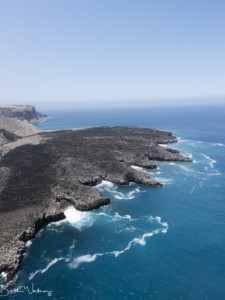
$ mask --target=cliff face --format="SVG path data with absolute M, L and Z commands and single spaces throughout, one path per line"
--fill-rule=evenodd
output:
M 12 105 L 10 106 L 0 106 L 0 117 L 1 115 L 3 116 L 12 118 L 16 118 L 20 120 L 26 120 L 30 122 L 32 121 L 33 122 L 37 121 L 43 117 L 45 117 L 46 116 L 36 111 L 34 106 L 26 105 Z
M 70 130 L 41 133 L 9 144 L 9 151 L 5 153 L 0 162 L 0 271 L 9 272 L 8 280 L 12 278 L 19 267 L 21 263 L 26 241 L 33 237 L 38 230 L 47 222 L 64 218 L 63 208 L 70 203 L 80 210 L 89 210 L 97 208 L 103 205 L 109 204 L 110 200 L 103 197 L 94 186 L 103 180 L 107 180 L 119 184 L 126 184 L 133 182 L 155 186 L 161 186 L 160 182 L 135 169 L 131 168 L 132 165 L 148 168 L 156 168 L 155 161 L 179 161 L 190 162 L 189 158 L 184 157 L 178 152 L 159 146 L 159 144 L 176 142 L 176 138 L 169 132 L 165 132 L 148 129 L 132 127 L 102 127 L 75 131 Z

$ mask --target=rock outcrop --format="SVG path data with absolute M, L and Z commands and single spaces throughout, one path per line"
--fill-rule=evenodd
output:
M 15 134 L 4 129 L 1 129 L 0 127 L 0 146 L 1 146 L 8 143 L 16 141 L 19 137 Z
M 8 280 L 12 279 L 19 268 L 22 260 L 26 242 L 33 237 L 38 230 L 45 224 L 54 220 L 64 219 L 63 209 L 65 205 L 72 204 L 79 210 L 91 210 L 110 203 L 110 200 L 102 196 L 94 186 L 104 180 L 124 185 L 133 182 L 155 186 L 161 186 L 160 182 L 131 167 L 133 165 L 146 168 L 156 168 L 156 161 L 175 161 L 190 162 L 191 159 L 183 156 L 178 152 L 160 146 L 160 144 L 177 142 L 176 138 L 169 132 L 156 131 L 151 129 L 131 127 L 101 127 L 89 129 L 43 132 L 29 138 L 23 143 L 24 139 L 10 143 L 15 146 L 3 155 L 0 161 L 0 270 L 8 273 Z M 35 143 L 28 142 L 35 137 Z

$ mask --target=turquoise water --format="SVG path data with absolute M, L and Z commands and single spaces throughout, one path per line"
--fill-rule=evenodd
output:
M 155 188 L 134 184 L 122 188 L 106 181 L 97 187 L 102 193 L 111 198 L 111 205 L 92 212 L 77 212 L 71 208 L 66 213 L 67 217 L 65 221 L 51 224 L 42 230 L 27 248 L 27 254 L 14 287 L 22 285 L 30 287 L 33 283 L 35 288 L 52 291 L 51 295 L 43 292 L 38 294 L 17 293 L 9 299 L 96 299 L 160 299 L 171 300 L 183 299 L 187 300 L 196 299 L 224 300 L 225 296 L 225 179 L 225 112 L 224 108 L 190 109 L 165 110 L 161 109 L 149 110 L 140 110 L 112 111 L 107 113 L 103 110 L 59 113 L 49 112 L 53 117 L 39 125 L 45 129 L 88 127 L 100 125 L 135 125 L 173 130 L 179 138 L 179 143 L 171 145 L 192 158 L 194 163 L 158 163 L 158 169 L 150 172 L 143 170 L 164 183 L 163 188 Z

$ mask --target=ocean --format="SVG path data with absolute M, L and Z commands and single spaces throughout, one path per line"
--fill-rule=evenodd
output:
M 111 205 L 89 212 L 79 212 L 71 207 L 66 210 L 66 220 L 50 224 L 41 230 L 33 241 L 27 244 L 26 256 L 13 288 L 25 286 L 23 292 L 10 295 L 10 299 L 23 299 L 114 300 L 130 299 L 195 300 L 225 300 L 225 107 L 192 107 L 96 109 L 84 109 L 68 111 L 46 111 L 49 117 L 38 126 L 45 130 L 50 130 L 70 128 L 81 128 L 105 125 L 111 126 L 122 125 L 129 125 L 169 130 L 178 138 L 178 143 L 170 145 L 193 159 L 193 163 L 159 162 L 156 170 L 140 170 L 162 181 L 164 187 L 156 188 L 132 183 L 128 186 L 118 186 L 106 181 L 97 186 L 101 193 L 111 199 Z M 32 285 L 36 292 L 32 292 Z

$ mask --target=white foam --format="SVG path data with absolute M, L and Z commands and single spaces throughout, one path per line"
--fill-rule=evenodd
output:
M 67 258 L 65 259 L 67 262 L 70 261 L 73 253 L 73 251 L 75 247 L 76 240 L 73 240 L 73 241 L 70 247 L 69 248 L 69 252 Z
M 215 146 L 225 147 L 225 145 L 221 143 L 211 143 Z
M 56 224 L 56 222 L 53 224 L 48 224 L 51 226 L 47 226 L 49 231 L 52 231 L 58 233 L 62 233 L 63 231 L 63 229 L 54 228 L 55 224 L 58 228 L 59 224 Z M 65 221 L 65 219 L 63 223 L 67 223 Z
M 97 214 L 100 216 L 104 216 L 108 217 L 109 216 L 105 213 L 102 212 Z
M 163 162 L 163 164 L 173 165 L 177 165 L 173 162 Z
M 98 256 L 102 256 L 106 254 L 103 253 L 97 253 L 93 255 L 91 255 L 89 254 L 76 257 L 73 261 L 68 264 L 68 266 L 72 269 L 78 268 L 80 264 L 84 263 L 88 263 L 92 262 L 96 260 Z
M 31 273 L 29 276 L 29 281 L 33 279 L 38 273 L 41 273 L 41 269 L 40 269 L 36 271 Z
M 72 206 L 68 206 L 64 211 L 64 215 L 65 215 L 68 222 L 72 223 L 76 223 L 81 221 L 82 219 L 82 214 Z
M 7 273 L 6 272 L 2 272 L 1 271 L 0 276 L 5 279 L 6 277 L 7 279 Z
M 140 193 L 140 188 L 135 188 L 134 190 L 127 193 L 123 193 L 115 191 L 113 193 L 115 198 L 121 200 L 130 200 L 134 198 L 135 196 L 135 194 Z
M 110 192 L 116 199 L 123 200 L 130 200 L 134 198 L 136 193 L 139 193 L 140 191 L 140 189 L 139 188 L 135 188 L 135 189 L 127 193 L 123 193 L 118 191 L 117 192 L 118 186 L 113 183 L 109 181 L 102 181 L 101 183 L 97 185 L 97 188 L 101 191 L 105 190 Z
M 160 232 L 166 233 L 168 230 L 169 226 L 167 222 L 163 222 L 161 221 L 161 217 L 158 216 L 154 217 L 150 216 L 148 219 L 150 222 L 154 222 L 155 221 L 159 224 L 165 228 L 161 229 L 158 229 L 162 231 Z
M 122 216 L 118 213 L 116 211 L 114 218 L 115 219 L 127 219 L 132 220 L 131 216 L 127 214 L 127 215 Z
M 142 246 L 145 246 L 146 244 L 146 238 L 151 237 L 154 235 L 159 233 L 160 231 L 159 229 L 158 231 L 154 230 L 156 231 L 146 233 L 141 236 L 142 237 L 132 239 L 128 244 L 123 250 L 118 250 L 110 252 L 109 254 L 113 254 L 116 258 L 117 257 L 127 251 L 131 249 L 130 248 L 134 245 L 138 244 Z
M 34 272 L 32 272 L 29 276 L 29 280 L 31 280 L 39 273 L 43 274 L 43 273 L 47 272 L 49 268 L 50 268 L 54 265 L 60 261 L 70 262 L 68 261 L 70 261 L 72 256 L 73 250 L 75 247 L 76 240 L 73 240 L 69 248 L 68 256 L 64 257 L 55 258 L 49 262 L 47 266 L 43 269 L 39 269 Z
M 161 217 L 158 216 L 154 217 L 153 218 L 152 216 L 147 219 L 152 222 L 156 222 L 162 226 L 164 228 L 156 229 L 151 232 L 144 233 L 142 236 L 133 238 L 127 245 L 124 249 L 120 250 L 116 250 L 108 252 L 102 253 L 96 253 L 92 255 L 90 254 L 79 256 L 73 259 L 73 261 L 68 264 L 69 268 L 74 269 L 74 268 L 78 268 L 80 264 L 93 262 L 99 257 L 107 255 L 112 255 L 116 258 L 120 255 L 131 249 L 132 246 L 137 245 L 145 246 L 147 242 L 146 241 L 147 238 L 151 237 L 160 233 L 167 233 L 168 229 L 168 223 L 166 222 L 162 222 Z M 131 226 L 132 227 L 128 227 L 125 229 L 118 232 L 121 232 L 125 230 L 136 229 L 135 227 Z M 122 216 L 129 219 L 132 218 L 128 215 L 124 216 Z M 116 215 L 121 217 L 119 214 Z
M 26 248 L 27 246 L 27 248 L 31 246 L 32 245 L 32 241 L 30 240 L 28 240 L 25 245 Z
M 160 222 L 161 225 L 167 228 L 168 228 L 168 223 L 166 222 Z
M 205 173 L 197 171 L 193 169 L 191 169 L 184 165 L 178 165 L 180 169 L 181 169 L 187 172 L 187 176 L 189 174 L 190 175 L 194 173 L 194 174 L 198 174 L 205 175 Z
M 56 258 L 51 261 L 49 263 L 46 267 L 45 269 L 41 270 L 41 272 L 42 274 L 46 272 L 46 270 L 47 272 L 49 268 L 58 262 L 65 259 L 66 258 Z
M 212 159 L 210 163 L 210 165 L 213 169 L 214 166 L 213 166 L 217 161 Z
M 127 227 L 121 230 L 115 232 L 118 232 L 116 233 L 127 232 L 132 232 L 136 231 L 136 227 L 132 226 L 128 226 L 130 227 Z
M 43 273 L 47 272 L 49 268 L 50 268 L 58 262 L 62 260 L 64 260 L 66 259 L 62 257 L 60 258 L 55 258 L 49 262 L 47 266 L 43 269 L 40 269 L 34 272 L 29 275 L 29 280 L 31 280 L 39 273 L 43 274 Z
M 91 217 L 91 212 L 83 212 L 76 210 L 74 206 L 71 205 L 66 208 L 65 207 L 64 214 L 66 216 L 66 220 L 74 227 L 80 230 L 91 226 L 93 225 L 93 220 Z
M 125 221 L 126 220 L 130 222 L 134 221 L 135 219 L 132 218 L 131 215 L 125 214 L 127 215 L 120 215 L 117 211 L 114 215 L 102 213 L 97 214 L 97 216 L 99 215 L 107 218 L 111 221 L 113 222 L 117 222 L 123 220 Z
M 180 137 L 177 138 L 178 142 L 179 143 L 192 142 L 192 140 L 184 139 L 183 139 Z
M 125 220 L 133 221 L 134 219 L 133 220 L 131 216 L 127 214 L 128 215 L 121 215 L 117 212 L 113 215 L 108 214 L 101 212 L 102 213 L 97 213 L 96 216 L 102 216 L 107 218 L 114 222 L 116 221 Z
M 148 172 L 152 175 L 156 175 L 157 174 L 159 175 L 163 172 L 159 171 L 150 171 Z
M 59 227 L 63 224 L 67 223 L 67 221 L 68 220 L 64 219 L 59 221 L 49 223 L 47 226 L 47 227 L 51 227 L 47 229 L 49 229 L 55 231 L 58 229 L 53 230 L 55 229 L 51 228 L 53 226 L 53 225 Z
M 207 155 L 206 154 L 202 154 L 202 156 L 206 158 L 209 162 L 209 164 L 211 167 L 212 169 L 214 166 L 214 165 L 217 161 L 213 159 Z
M 160 221 L 161 223 L 161 217 L 157 216 L 156 217 L 150 216 L 149 218 L 148 216 L 148 221 L 152 222 L 155 221 L 159 223 Z
M 137 166 L 133 165 L 130 167 L 138 171 L 145 172 L 146 170 L 142 167 Z
M 128 243 L 128 244 L 124 249 L 119 251 L 120 250 L 112 251 L 109 253 L 112 254 L 116 257 L 117 257 L 125 252 L 129 250 L 134 242 L 134 240 L 137 238 L 134 239 Z
M 181 169 L 187 172 L 193 172 L 193 170 L 184 165 L 178 165 L 180 169 Z
M 73 241 L 70 247 L 68 248 L 70 249 L 74 249 L 75 247 L 76 240 L 73 240 Z
M 212 173 L 206 174 L 209 176 L 221 176 L 222 175 L 218 170 L 216 173 Z
M 115 187 L 115 184 L 109 181 L 104 180 L 99 184 L 95 186 L 98 188 L 102 188 L 100 189 L 105 188 L 111 188 Z

